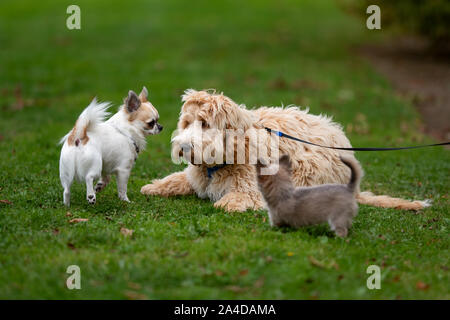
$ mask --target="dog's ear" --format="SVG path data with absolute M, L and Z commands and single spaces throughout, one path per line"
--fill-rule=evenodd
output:
M 129 112 L 133 112 L 137 110 L 140 106 L 141 102 L 139 98 L 135 92 L 131 90 L 130 90 L 127 97 L 125 101 L 125 105 L 127 109 Z
M 144 86 L 140 94 L 139 93 L 139 98 L 141 102 L 147 102 L 148 100 L 148 91 L 146 87 Z
M 279 164 L 289 170 L 291 170 L 291 165 L 290 158 L 288 154 L 283 154 L 279 159 Z

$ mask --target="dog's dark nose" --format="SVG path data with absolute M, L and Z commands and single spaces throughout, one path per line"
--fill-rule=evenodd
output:
M 163 126 L 159 124 L 158 123 L 158 127 L 159 131 L 162 131 L 163 130 Z

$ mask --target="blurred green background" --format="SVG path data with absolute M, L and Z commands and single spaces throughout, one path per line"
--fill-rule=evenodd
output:
M 269 228 L 265 211 L 228 214 L 193 196 L 167 199 L 152 197 L 147 199 L 139 193 L 140 187 L 152 180 L 183 168 L 170 160 L 170 135 L 175 128 L 181 104 L 180 96 L 186 88 L 214 88 L 248 107 L 296 104 L 310 109 L 313 114 L 326 113 L 343 125 L 354 146 L 388 146 L 432 142 L 420 132 L 421 122 L 410 100 L 397 96 L 387 81 L 358 56 L 356 49 L 362 44 L 382 41 L 385 33 L 367 30 L 364 21 L 345 14 L 334 1 L 319 0 L 309 1 L 75 1 L 81 8 L 81 30 L 68 30 L 66 9 L 73 1 L 17 1 L 3 0 L 0 4 L 0 262 L 0 299 L 104 299 L 216 298 L 307 299 L 350 298 L 371 299 L 448 298 L 449 152 L 440 148 L 402 152 L 357 154 L 366 172 L 362 188 L 376 193 L 418 199 L 433 198 L 434 206 L 417 214 L 362 206 L 348 240 L 336 239 L 325 225 L 296 230 Z M 138 92 L 144 84 L 149 89 L 151 101 L 158 110 L 165 129 L 160 135 L 149 138 L 148 150 L 139 157 L 128 186 L 131 204 L 123 204 L 117 199 L 114 182 L 100 195 L 95 206 L 89 206 L 84 199 L 84 187 L 79 184 L 72 187 L 72 207 L 68 210 L 62 205 L 62 189 L 58 179 L 59 139 L 71 129 L 77 117 L 93 96 L 119 106 L 130 88 Z M 72 264 L 80 265 L 82 275 L 82 290 L 69 290 L 65 287 L 66 267 Z M 382 267 L 382 290 L 368 290 L 366 269 L 371 263 Z M 121 235 L 120 228 L 135 230 L 131 238 Z M 86 223 L 70 224 L 70 218 L 89 218 Z

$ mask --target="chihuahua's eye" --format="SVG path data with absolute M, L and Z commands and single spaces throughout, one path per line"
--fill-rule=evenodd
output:
M 208 126 L 207 122 L 203 121 L 202 122 L 202 127 L 203 129 L 208 128 Z
M 155 123 L 155 120 L 153 120 L 147 123 L 149 127 L 153 127 Z

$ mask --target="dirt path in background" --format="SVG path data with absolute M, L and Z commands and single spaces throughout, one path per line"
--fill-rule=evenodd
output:
M 430 53 L 427 49 L 427 44 L 417 39 L 409 38 L 400 39 L 381 45 L 368 45 L 360 49 L 361 55 L 366 58 L 373 64 L 377 71 L 387 77 L 401 94 L 413 97 L 413 101 L 422 116 L 426 133 L 441 141 L 446 141 L 450 140 L 450 52 L 437 54 L 438 53 Z

